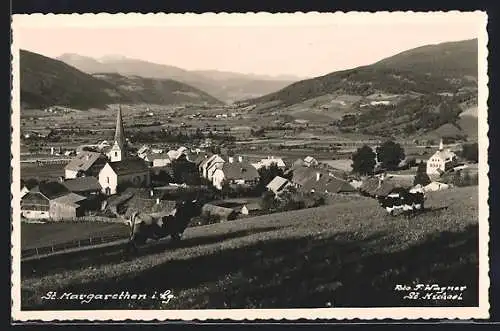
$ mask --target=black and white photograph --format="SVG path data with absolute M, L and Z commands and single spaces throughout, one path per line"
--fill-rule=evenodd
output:
M 16 320 L 143 320 L 368 319 L 401 318 L 480 319 L 489 317 L 488 234 L 488 93 L 486 12 L 374 12 L 270 14 L 99 14 L 13 15 L 12 28 L 12 251 L 12 318 Z

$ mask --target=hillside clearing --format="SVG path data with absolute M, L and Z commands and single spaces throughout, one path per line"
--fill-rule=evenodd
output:
M 22 309 L 159 309 L 271 308 L 344 307 L 366 307 L 411 306 L 417 303 L 403 300 L 401 294 L 393 291 L 396 284 L 431 283 L 468 286 L 461 301 L 419 301 L 418 305 L 448 305 L 473 306 L 478 304 L 478 191 L 476 186 L 431 193 L 427 202 L 428 212 L 410 219 L 388 216 L 373 199 L 354 200 L 323 207 L 270 215 L 188 229 L 182 242 L 175 249 L 162 243 L 140 251 L 137 257 L 127 260 L 118 256 L 100 264 L 88 265 L 68 262 L 65 270 L 56 270 L 45 275 L 26 275 L 22 281 Z M 176 298 L 165 306 L 155 300 L 131 301 L 95 300 L 83 306 L 79 301 L 57 300 L 45 302 L 40 298 L 48 291 L 83 293 L 118 293 L 125 291 L 151 294 L 171 289 Z

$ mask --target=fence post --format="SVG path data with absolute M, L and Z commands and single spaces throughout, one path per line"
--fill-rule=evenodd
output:
M 36 246 L 35 250 L 37 257 L 39 254 L 38 249 Z

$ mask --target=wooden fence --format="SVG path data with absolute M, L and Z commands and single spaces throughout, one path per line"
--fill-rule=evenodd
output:
M 47 255 L 84 247 L 89 247 L 101 244 L 109 243 L 120 240 L 126 239 L 128 237 L 117 235 L 112 236 L 94 237 L 90 237 L 90 238 L 52 245 L 21 250 L 21 259 L 27 258 L 36 257 Z

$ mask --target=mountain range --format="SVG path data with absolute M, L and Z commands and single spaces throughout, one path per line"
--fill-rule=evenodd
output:
M 477 39 L 443 43 L 420 47 L 403 52 L 369 65 L 331 73 L 326 75 L 294 83 L 274 93 L 246 100 L 240 104 L 255 105 L 254 111 L 263 113 L 276 112 L 297 119 L 320 122 L 328 121 L 340 130 L 382 135 L 420 135 L 442 129 L 441 127 L 452 128 L 455 135 L 477 136 L 477 106 L 478 48 Z
M 102 73 L 117 73 L 125 76 L 132 75 L 148 78 L 159 79 L 172 79 L 187 84 L 204 91 L 213 96 L 225 102 L 230 102 L 247 98 L 251 98 L 260 96 L 274 92 L 302 78 L 290 76 L 271 76 L 237 73 L 213 70 L 187 70 L 173 66 L 154 63 L 146 61 L 113 55 L 105 56 L 98 59 L 80 55 L 67 53 L 56 58 L 80 70 L 89 74 Z
M 98 108 L 105 108 L 107 104 L 120 103 L 136 103 L 169 104 L 190 102 L 195 103 L 222 104 L 219 100 L 203 91 L 186 84 L 170 79 L 155 79 L 136 76 L 125 76 L 115 73 L 97 74 L 91 75 L 83 72 L 61 61 L 57 60 L 24 50 L 20 50 L 20 74 L 21 102 L 23 107 L 32 108 L 42 108 L 54 105 L 68 106 L 79 109 Z

